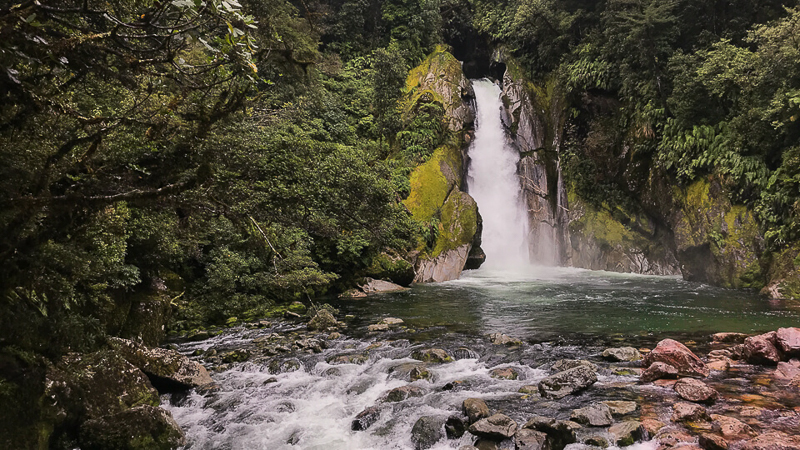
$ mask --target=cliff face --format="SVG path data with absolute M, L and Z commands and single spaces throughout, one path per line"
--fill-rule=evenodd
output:
M 458 279 L 469 259 L 471 268 L 477 268 L 482 261 L 480 246 L 480 217 L 475 201 L 464 191 L 465 155 L 467 144 L 471 137 L 475 113 L 469 102 L 474 98 L 470 81 L 463 74 L 460 63 L 444 47 L 439 47 L 422 64 L 411 71 L 407 80 L 403 111 L 407 117 L 419 101 L 433 101 L 442 104 L 449 132 L 447 142 L 435 150 L 429 160 L 414 169 L 410 179 L 411 191 L 404 203 L 416 220 L 431 224 L 435 238 L 432 242 L 421 242 L 413 257 L 415 261 L 415 282 L 438 282 Z

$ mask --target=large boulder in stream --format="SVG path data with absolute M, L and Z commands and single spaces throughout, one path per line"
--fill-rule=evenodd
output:
M 422 450 L 430 448 L 437 442 L 445 437 L 445 433 L 444 428 L 445 420 L 440 417 L 432 416 L 423 416 L 418 419 L 413 426 L 411 440 L 415 446 L 415 450 Z
M 471 425 L 468 430 L 471 434 L 484 438 L 501 440 L 510 438 L 514 435 L 518 427 L 517 423 L 509 417 L 503 414 L 495 414 L 491 416 L 480 420 Z
M 756 364 L 776 365 L 781 359 L 781 355 L 776 345 L 777 332 L 770 332 L 761 335 L 749 337 L 744 341 L 744 356 L 749 363 Z
M 171 392 L 193 388 L 214 383 L 205 367 L 173 350 L 158 348 L 150 348 L 132 341 L 118 338 L 110 338 L 110 342 L 117 352 L 126 360 L 143 371 L 148 376 L 155 387 L 161 392 Z
M 579 366 L 560 372 L 545 378 L 538 385 L 539 390 L 542 397 L 559 399 L 587 388 L 597 381 L 597 376 L 595 371 L 590 367 L 586 365 L 579 365 Z
M 781 352 L 787 356 L 800 356 L 800 328 L 794 327 L 789 328 L 781 328 L 777 330 L 775 338 L 776 343 Z
M 185 437 L 180 427 L 168 412 L 160 408 L 147 405 L 143 405 L 114 414 L 107 415 L 84 422 L 80 428 L 80 438 L 81 450 L 173 450 L 186 444 Z
M 690 350 L 684 345 L 677 341 L 670 339 L 664 339 L 644 358 L 644 365 L 648 367 L 656 362 L 662 362 L 675 368 L 681 376 L 699 377 L 706 378 L 710 373 L 710 369 Z

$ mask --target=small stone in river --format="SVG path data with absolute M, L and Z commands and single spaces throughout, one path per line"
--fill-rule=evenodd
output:
M 747 361 L 752 364 L 759 364 L 774 365 L 781 360 L 780 354 L 775 345 L 776 337 L 776 332 L 772 332 L 750 337 L 745 340 L 744 347 L 744 356 Z
M 413 397 L 422 397 L 424 394 L 423 390 L 415 386 L 403 386 L 391 390 L 386 393 L 384 400 L 386 402 L 399 402 L 407 399 Z
M 411 358 L 425 362 L 437 363 L 448 362 L 454 361 L 453 359 L 445 350 L 441 349 L 425 349 L 423 350 L 418 350 L 411 353 Z
M 462 411 L 468 418 L 470 423 L 473 423 L 481 419 L 489 417 L 490 413 L 489 409 L 485 402 L 481 399 L 475 398 L 468 398 L 463 401 L 462 406 Z
M 403 319 L 389 317 L 381 320 L 379 323 L 389 325 L 399 325 L 404 323 Z
M 377 324 L 369 325 L 368 327 L 368 331 L 372 332 L 387 331 L 389 330 L 389 325 L 380 323 L 381 324 Z
M 318 330 L 322 331 L 330 329 L 339 327 L 339 324 L 331 312 L 325 309 L 320 309 L 314 316 L 310 321 L 307 326 L 308 329 L 313 331 Z
M 711 336 L 713 343 L 728 343 L 739 344 L 743 343 L 748 336 L 749 335 L 741 333 L 726 332 L 716 333 Z
M 621 348 L 609 348 L 604 350 L 602 354 L 603 358 L 607 360 L 616 362 L 629 361 L 636 361 L 641 359 L 641 355 L 639 351 L 632 347 L 623 347 Z
M 602 403 L 609 407 L 609 408 L 613 416 L 618 416 L 630 414 L 636 411 L 638 407 L 637 403 L 632 401 L 604 401 L 600 403 Z
M 729 358 L 725 357 L 715 359 L 708 362 L 707 365 L 710 370 L 722 371 L 726 371 L 730 369 L 732 362 Z
M 570 419 L 576 422 L 593 426 L 609 426 L 613 422 L 610 410 L 608 406 L 602 403 L 595 403 L 586 407 L 578 409 L 572 411 Z
M 673 405 L 673 413 L 670 419 L 674 422 L 707 420 L 710 419 L 704 407 L 694 404 L 682 402 L 678 402 Z
M 648 367 L 648 368 L 644 370 L 640 376 L 640 382 L 645 383 L 651 382 L 660 379 L 668 378 L 669 379 L 677 378 L 678 374 L 678 370 L 674 367 L 663 362 L 655 362 Z
M 338 332 L 333 332 L 329 334 L 328 337 L 329 340 L 333 340 L 340 339 L 342 335 Z
M 538 394 L 538 386 L 536 385 L 526 385 L 521 387 L 518 391 L 519 393 L 528 394 Z
M 707 366 L 694 353 L 681 343 L 671 339 L 664 339 L 644 358 L 644 365 L 649 368 L 653 363 L 660 362 L 673 366 L 680 374 L 686 376 L 694 376 L 707 377 L 710 372 Z
M 545 378 L 538 385 L 540 393 L 544 398 L 554 398 L 559 399 L 587 388 L 597 381 L 597 375 L 588 365 L 581 365 L 562 372 L 560 372 Z
M 542 450 L 547 448 L 547 435 L 542 432 L 529 429 L 519 429 L 514 436 L 514 442 L 517 450 Z
M 419 418 L 412 428 L 412 433 L 411 440 L 415 446 L 415 450 L 422 450 L 427 449 L 433 446 L 444 437 L 444 419 L 434 416 L 424 416 Z
M 677 381 L 673 388 L 680 398 L 694 402 L 713 404 L 718 397 L 718 392 L 701 381 L 693 378 L 684 378 Z
M 496 414 L 486 418 L 482 419 L 472 424 L 469 428 L 469 432 L 477 436 L 492 439 L 506 439 L 512 437 L 516 431 L 518 426 L 516 422 L 508 416 L 501 414 Z
M 641 422 L 643 428 L 649 436 L 653 436 L 660 430 L 666 426 L 663 422 L 655 419 L 645 419 Z
M 454 415 L 449 417 L 445 423 L 445 431 L 448 439 L 456 439 L 461 438 L 467 429 L 467 425 L 461 417 L 456 415 Z
M 728 445 L 727 441 L 723 438 L 719 436 L 707 433 L 700 435 L 698 443 L 704 450 L 728 450 Z
M 369 407 L 364 410 L 356 416 L 351 425 L 351 429 L 354 431 L 360 431 L 365 430 L 374 424 L 380 417 L 380 410 L 376 407 Z
M 625 421 L 612 425 L 608 430 L 615 440 L 614 444 L 620 446 L 627 446 L 631 445 L 635 442 L 644 438 L 646 434 L 645 429 L 639 421 Z
M 461 347 L 453 351 L 453 356 L 456 360 L 469 359 L 477 359 L 481 356 L 467 347 Z
M 594 436 L 589 436 L 584 439 L 585 444 L 597 447 L 606 448 L 609 446 L 609 442 L 605 437 L 598 435 L 592 435 Z
M 517 346 L 524 344 L 520 339 L 512 338 L 507 335 L 500 333 L 494 333 L 489 336 L 490 340 L 491 340 L 492 344 L 499 345 Z
M 519 376 L 517 370 L 511 367 L 504 368 L 499 368 L 493 369 L 488 373 L 492 378 L 512 380 L 516 380 Z

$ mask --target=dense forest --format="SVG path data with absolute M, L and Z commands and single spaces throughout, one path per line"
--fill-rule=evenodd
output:
M 513 57 L 528 81 L 556 86 L 565 95 L 567 118 L 561 161 L 567 179 L 585 203 L 646 211 L 641 184 L 655 173 L 677 186 L 711 176 L 729 192 L 732 201 L 754 210 L 768 255 L 797 245 L 800 233 L 800 9 L 794 1 L 712 0 L 504 0 L 145 0 L 20 1 L 0 4 L 0 311 L 0 368 L 16 367 L 41 357 L 55 358 L 67 351 L 88 351 L 102 346 L 106 335 L 137 336 L 154 346 L 169 332 L 184 333 L 201 326 L 264 317 L 290 302 L 343 292 L 365 276 L 407 279 L 409 252 L 432 245 L 439 231 L 436 221 L 416 221 L 402 203 L 409 193 L 409 174 L 449 137 L 442 106 L 434 101 L 416 103 L 411 112 L 403 103 L 407 73 L 440 44 L 448 45 L 469 77 L 500 77 L 491 56 L 499 50 Z M 165 327 L 145 332 L 134 316 L 142 305 L 157 309 Z M 0 396 L 9 395 L 14 386 L 0 376 Z

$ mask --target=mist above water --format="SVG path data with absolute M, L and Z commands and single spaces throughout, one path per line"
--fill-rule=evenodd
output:
M 501 90 L 496 84 L 486 79 L 472 81 L 477 102 L 477 114 L 475 138 L 469 150 L 470 164 L 468 172 L 468 192 L 476 201 L 483 220 L 482 248 L 486 254 L 485 267 L 489 269 L 506 268 L 521 268 L 530 264 L 527 239 L 528 231 L 528 220 L 521 194 L 521 188 L 517 174 L 518 152 L 510 146 L 501 121 L 501 113 L 502 103 L 500 97 Z

